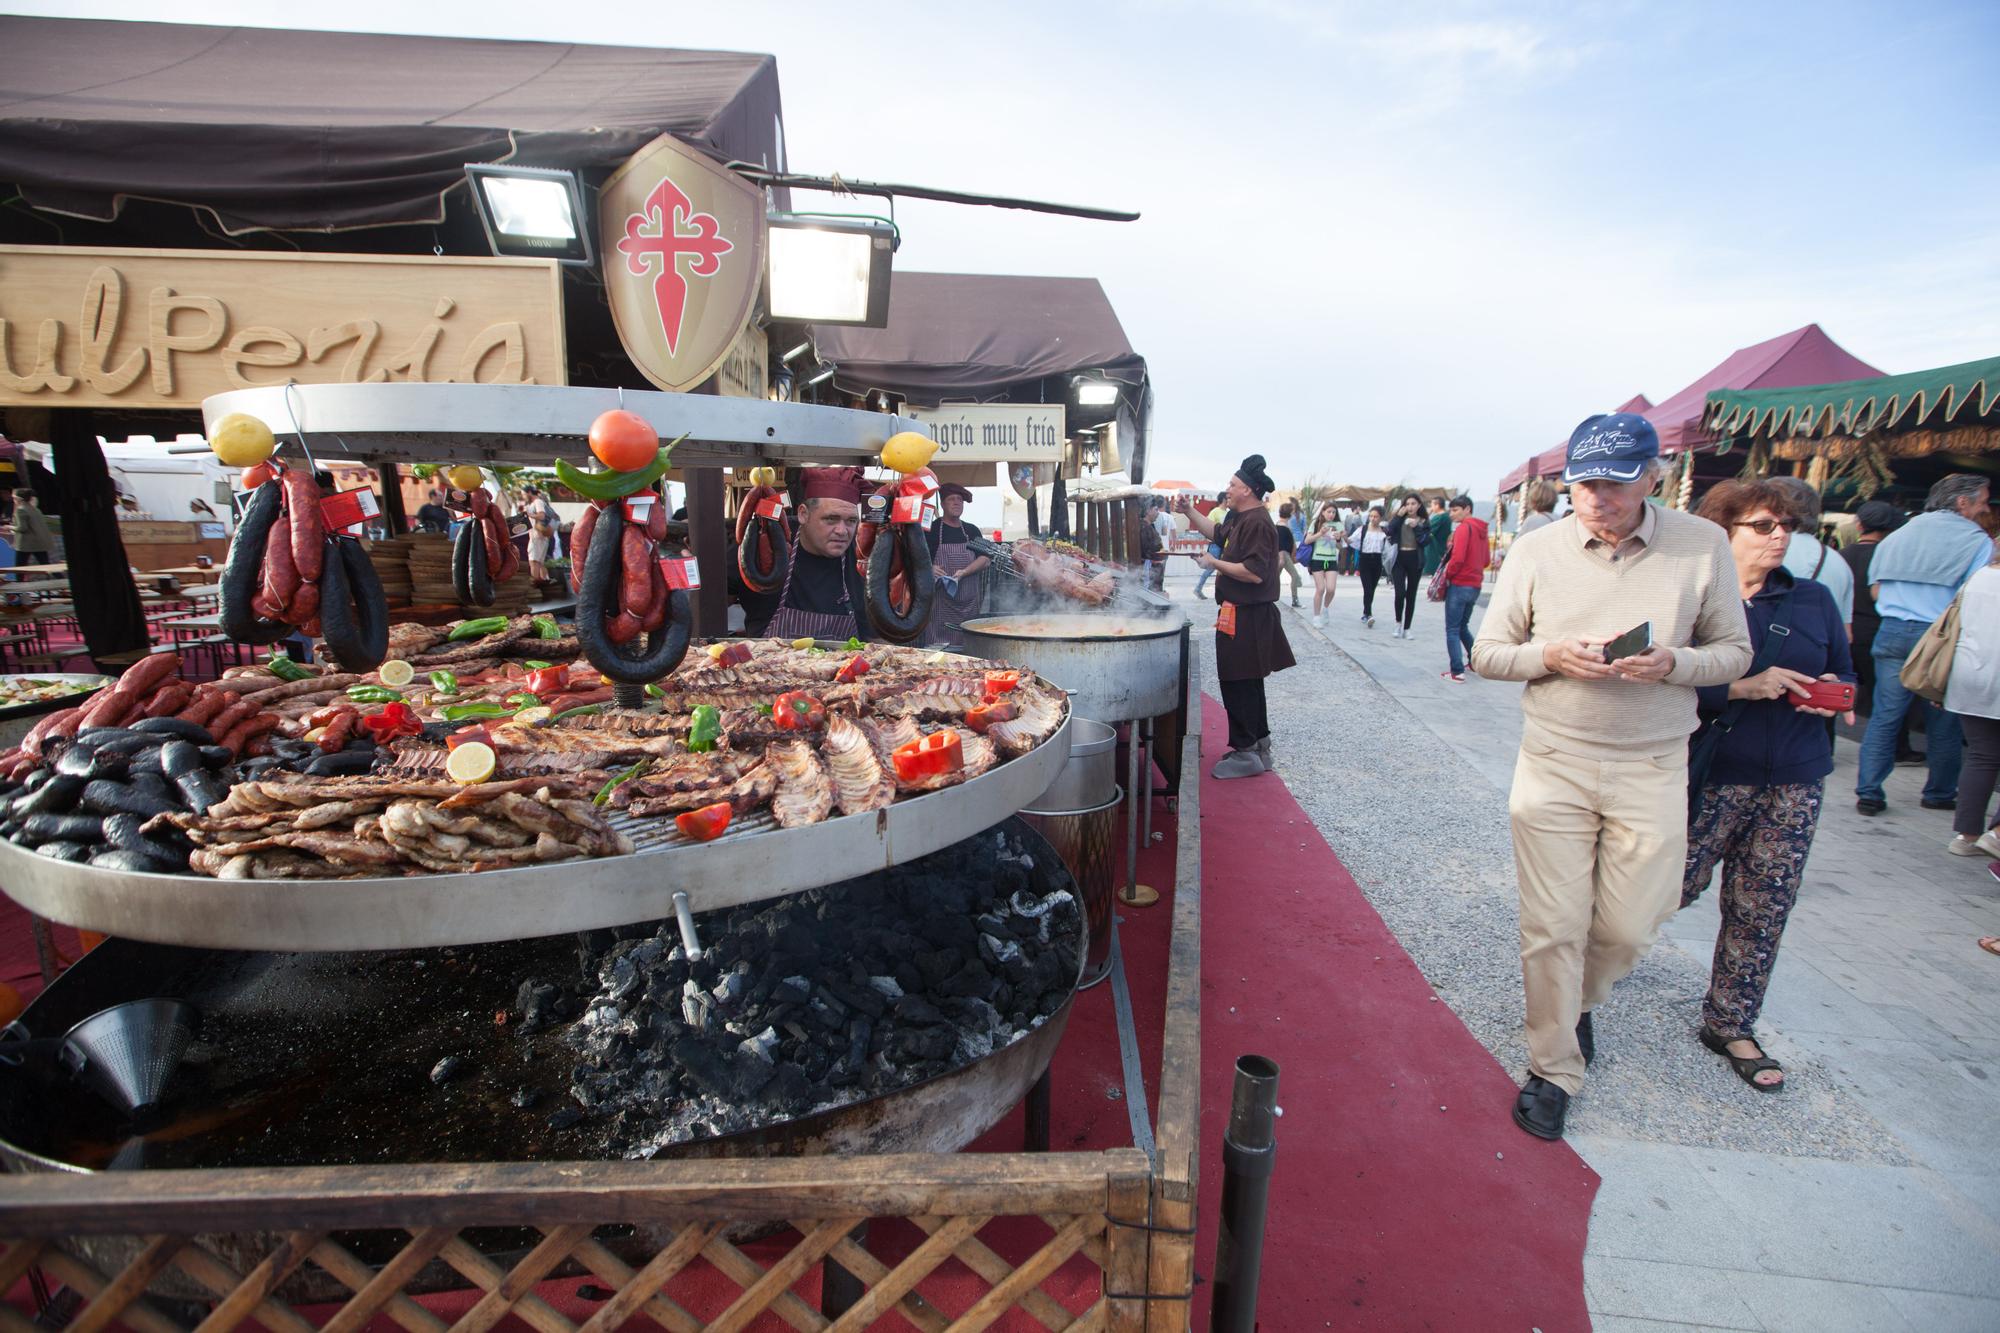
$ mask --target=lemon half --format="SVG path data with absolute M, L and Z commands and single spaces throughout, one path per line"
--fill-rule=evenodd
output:
M 497 757 L 492 747 L 484 742 L 470 740 L 449 751 L 446 764 L 447 775 L 455 781 L 468 784 L 482 782 L 492 777 L 497 767 Z

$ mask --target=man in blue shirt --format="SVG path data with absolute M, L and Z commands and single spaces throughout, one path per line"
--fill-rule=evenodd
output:
M 1894 764 L 1897 739 L 1914 696 L 1901 684 L 1900 669 L 1911 650 L 1970 578 L 1993 558 L 1993 542 L 1981 525 L 1989 510 L 1990 484 L 1986 478 L 1970 474 L 1951 474 L 1933 485 L 1924 512 L 1880 542 L 1870 566 L 1875 603 L 1881 619 L 1872 647 L 1876 676 L 1873 706 L 1862 744 L 1856 790 L 1858 811 L 1873 816 L 1887 809 L 1883 785 Z M 1927 809 L 1954 810 L 1961 759 L 1962 731 L 1957 715 L 1933 706 L 1927 729 L 1927 778 L 1920 803 Z

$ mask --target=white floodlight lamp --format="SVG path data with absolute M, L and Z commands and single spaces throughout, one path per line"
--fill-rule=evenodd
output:
M 1109 406 L 1118 402 L 1120 391 L 1118 384 L 1112 381 L 1079 376 L 1072 382 L 1077 402 L 1080 406 Z
M 465 170 L 474 201 L 491 248 L 495 255 L 553 259 L 570 266 L 589 266 L 593 259 L 581 187 L 574 171 L 489 164 L 467 164 Z
M 813 324 L 885 327 L 888 321 L 889 292 L 895 236 L 892 225 L 875 219 L 818 217 L 772 214 L 768 220 L 768 306 L 771 320 Z

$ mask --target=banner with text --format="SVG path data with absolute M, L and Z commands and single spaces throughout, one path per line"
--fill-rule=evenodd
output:
M 923 423 L 939 445 L 939 462 L 1059 463 L 1063 459 L 1066 433 L 1066 416 L 1063 404 L 991 404 L 987 405 L 948 405 L 937 408 L 906 406 L 902 414 Z
M 564 384 L 566 375 L 560 278 L 555 262 L 535 259 L 258 253 L 75 247 L 0 246 L 0 405 L 196 408 L 208 396 L 225 391 L 286 383 L 447 382 Z

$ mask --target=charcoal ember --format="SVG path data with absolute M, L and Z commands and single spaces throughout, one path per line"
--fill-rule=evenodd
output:
M 515 1090 L 510 1097 L 510 1103 L 515 1107 L 521 1109 L 532 1109 L 541 1099 L 542 1095 L 539 1090 L 531 1087 L 523 1086 Z
M 727 1014 L 734 1014 L 742 1007 L 749 988 L 748 966 L 745 964 L 727 971 L 709 992 L 709 998 L 713 1008 Z
M 743 1054 L 740 1050 L 720 1050 L 711 1043 L 685 1037 L 673 1046 L 674 1056 L 697 1086 L 714 1096 L 733 1102 L 739 1102 L 755 1096 L 777 1074 L 773 1063 Z
M 837 1030 L 844 1028 L 849 1011 L 847 1006 L 823 987 L 815 989 L 812 998 L 807 1005 L 807 1015 L 811 1020 L 828 1029 Z
M 982 933 L 979 937 L 978 946 L 980 955 L 990 966 L 1003 968 L 1018 965 L 1024 961 L 1021 947 L 1011 938 L 1000 938 L 991 933 Z
M 942 1010 L 920 994 L 908 994 L 895 1003 L 894 1012 L 897 1019 L 910 1025 L 931 1025 L 948 1023 L 950 1020 Z
M 782 979 L 772 990 L 772 999 L 781 1004 L 806 1005 L 812 997 L 813 987 L 812 981 L 801 975 L 792 975 Z
M 844 1062 L 856 1070 L 861 1069 L 866 1063 L 870 1053 L 873 1031 L 873 1025 L 870 1019 L 864 1016 L 857 1016 L 848 1023 L 846 1030 L 847 1047 Z
M 838 980 L 830 980 L 824 983 L 824 989 L 851 1010 L 858 1011 L 872 1019 L 878 1018 L 887 1010 L 888 999 L 871 985 L 864 983 L 859 985 Z
M 876 991 L 887 1001 L 891 1002 L 902 999 L 907 990 L 895 976 L 875 975 L 868 978 L 868 985 Z
M 710 1023 L 710 1008 L 707 994 L 694 979 L 685 982 L 681 1002 L 683 1021 L 688 1028 L 698 1032 L 706 1031 Z
M 810 1080 L 797 1065 L 788 1063 L 778 1067 L 774 1078 L 766 1091 L 772 1104 L 788 1115 L 795 1115 L 809 1108 L 813 1102 L 813 1088 Z
M 991 997 L 996 987 L 996 982 L 991 972 L 977 960 L 967 959 L 958 971 L 945 981 L 938 989 L 945 995 L 951 997 Z
M 525 1032 L 537 1031 L 556 1021 L 555 1006 L 560 994 L 558 987 L 553 983 L 534 978 L 522 982 L 516 994 L 515 1007 L 521 1018 L 521 1030 Z
M 797 1062 L 798 1067 L 804 1071 L 808 1078 L 816 1082 L 824 1080 L 834 1062 L 833 1054 L 822 1046 L 813 1045 L 802 1051 Z
M 943 1060 L 949 1056 L 955 1044 L 955 1037 L 952 1029 L 940 1026 L 936 1027 L 901 1029 L 891 1049 L 896 1058 L 915 1060 Z
M 456 1055 L 447 1055 L 436 1062 L 427 1075 L 434 1085 L 441 1086 L 461 1076 L 467 1069 L 467 1063 L 463 1057 Z
M 918 990 L 940 987 L 960 968 L 964 961 L 963 956 L 955 949 L 948 948 L 940 950 L 919 952 L 915 957 L 915 964 L 922 975 L 920 985 L 907 989 Z
M 778 1036 L 774 1029 L 767 1027 L 760 1032 L 747 1038 L 738 1044 L 738 1051 L 746 1057 L 770 1064 L 775 1064 L 779 1042 Z
M 556 1110 L 549 1118 L 547 1122 L 551 1129 L 559 1131 L 569 1129 L 584 1120 L 584 1113 L 578 1108 L 572 1105 L 565 1105 Z
M 927 983 L 920 969 L 910 960 L 910 956 L 906 953 L 899 956 L 893 968 L 893 979 L 906 994 L 923 991 Z

